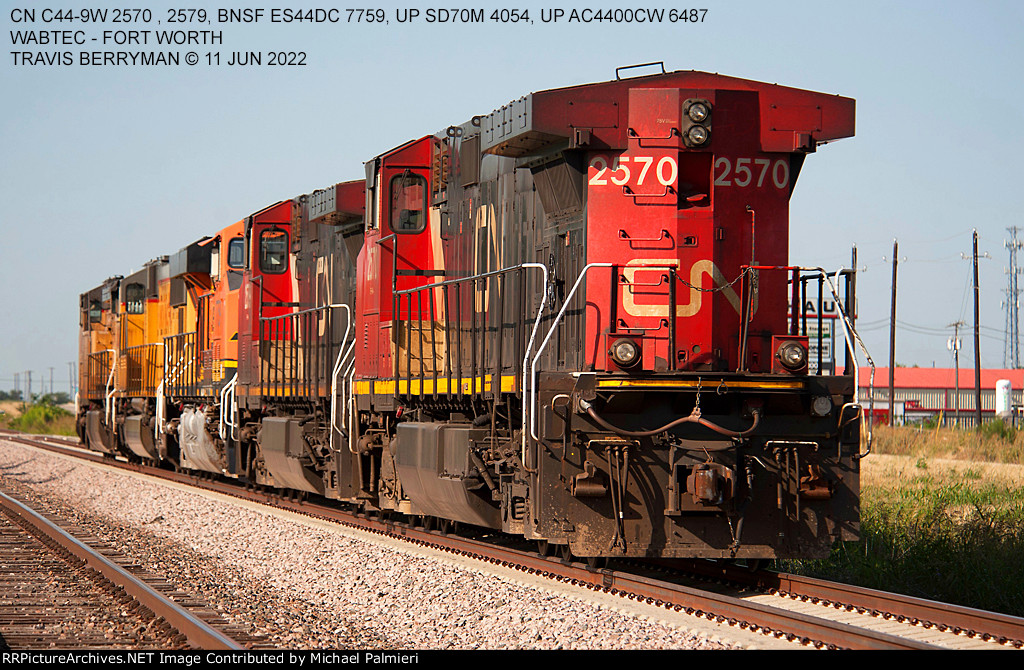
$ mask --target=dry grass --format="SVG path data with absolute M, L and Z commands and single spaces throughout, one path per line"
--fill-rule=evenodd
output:
M 984 484 L 1012 487 L 1024 487 L 1024 465 L 959 460 L 951 458 L 940 458 L 923 455 L 915 456 L 901 456 L 875 453 L 861 461 L 861 488 L 893 488 L 898 485 L 903 486 L 924 486 L 923 474 L 927 473 L 929 482 L 934 484 L 952 481 L 963 482 L 967 485 L 980 487 Z
M 1017 431 L 996 422 L 989 422 L 979 431 L 945 428 L 876 426 L 874 430 L 874 442 L 872 448 L 874 453 L 913 457 L 940 458 L 977 462 L 1002 463 L 1024 465 L 1024 431 Z
M 23 403 L 20 401 L 0 401 L 0 417 L 6 417 L 15 418 L 21 415 L 21 410 Z

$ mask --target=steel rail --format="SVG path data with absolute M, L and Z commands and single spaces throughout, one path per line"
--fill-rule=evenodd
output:
M 64 548 L 98 572 L 109 581 L 123 588 L 125 592 L 156 615 L 162 617 L 194 646 L 203 649 L 245 650 L 245 648 L 154 589 L 32 509 L 0 491 L 0 505 L 10 513 Z
M 769 573 L 767 577 L 763 577 L 760 581 L 784 594 L 841 604 L 912 620 L 925 624 L 953 628 L 955 632 L 964 631 L 973 636 L 986 635 L 1005 641 L 1012 641 L 1017 648 L 1024 646 L 1024 618 L 925 599 L 851 585 L 837 583 L 786 573 Z
M 1005 614 L 958 605 L 794 574 L 766 571 L 752 571 L 715 562 L 694 561 L 687 562 L 684 569 L 688 573 L 719 579 L 760 590 L 775 591 L 782 595 L 838 607 L 848 607 L 881 615 L 887 619 L 899 619 L 931 627 L 950 628 L 955 633 L 963 632 L 972 637 L 995 638 L 1001 643 L 1010 643 L 1017 648 L 1024 648 L 1024 618 Z M 680 565 L 659 559 L 656 564 L 679 569 Z
M 937 649 L 941 647 L 799 613 L 749 602 L 742 599 L 651 579 L 637 575 L 605 569 L 591 571 L 580 564 L 463 538 L 456 538 L 431 531 L 404 528 L 398 533 L 393 524 L 388 527 L 389 534 L 419 539 L 421 533 L 433 545 L 438 545 L 451 551 L 480 558 L 486 561 L 506 564 L 516 569 L 573 584 L 677 611 L 686 610 L 688 614 L 733 624 L 742 622 L 767 634 L 779 633 L 783 636 L 840 648 L 890 650 Z

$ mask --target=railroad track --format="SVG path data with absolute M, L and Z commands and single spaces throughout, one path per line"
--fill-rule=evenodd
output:
M 133 464 L 75 447 L 63 439 L 0 435 L 25 444 L 152 475 L 284 509 L 483 561 L 549 580 L 644 603 L 652 607 L 685 613 L 816 648 L 885 649 L 1020 649 L 1024 644 L 1024 619 L 1016 617 L 787 574 L 764 572 L 749 573 L 710 563 L 692 563 L 685 574 L 679 571 L 679 564 L 626 566 L 622 569 L 594 569 L 577 562 L 542 556 L 535 551 L 476 538 L 458 536 L 369 513 L 354 512 L 329 505 L 244 488 L 221 480 Z
M 184 598 L 185 594 L 171 592 L 158 576 L 147 574 L 110 550 L 96 545 L 79 530 L 41 508 L 0 491 L 0 647 L 20 650 L 60 648 L 120 648 L 241 650 L 247 647 L 171 598 Z M 199 601 L 185 603 L 199 608 Z

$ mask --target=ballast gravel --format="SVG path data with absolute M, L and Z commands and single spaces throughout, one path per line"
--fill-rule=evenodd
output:
M 219 610 L 227 620 L 266 640 L 265 646 L 274 648 L 379 649 L 725 649 L 731 646 L 691 631 L 617 611 L 603 604 L 529 586 L 436 557 L 357 537 L 343 528 L 317 526 L 145 479 L 112 471 L 0 440 L 0 486 L 31 492 L 142 565 Z

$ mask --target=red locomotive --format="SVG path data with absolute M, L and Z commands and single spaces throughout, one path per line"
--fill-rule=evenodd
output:
M 537 92 L 484 115 L 386 151 L 365 164 L 365 177 L 273 205 L 124 279 L 115 278 L 82 297 L 81 436 L 92 448 L 338 499 L 366 508 L 495 528 L 580 557 L 637 556 L 749 559 L 826 555 L 833 541 L 858 534 L 861 433 L 852 355 L 845 375 L 809 374 L 805 305 L 808 282 L 827 287 L 839 305 L 854 305 L 852 270 L 834 274 L 789 266 L 788 203 L 805 158 L 821 143 L 854 135 L 854 100 L 701 72 L 675 72 Z

